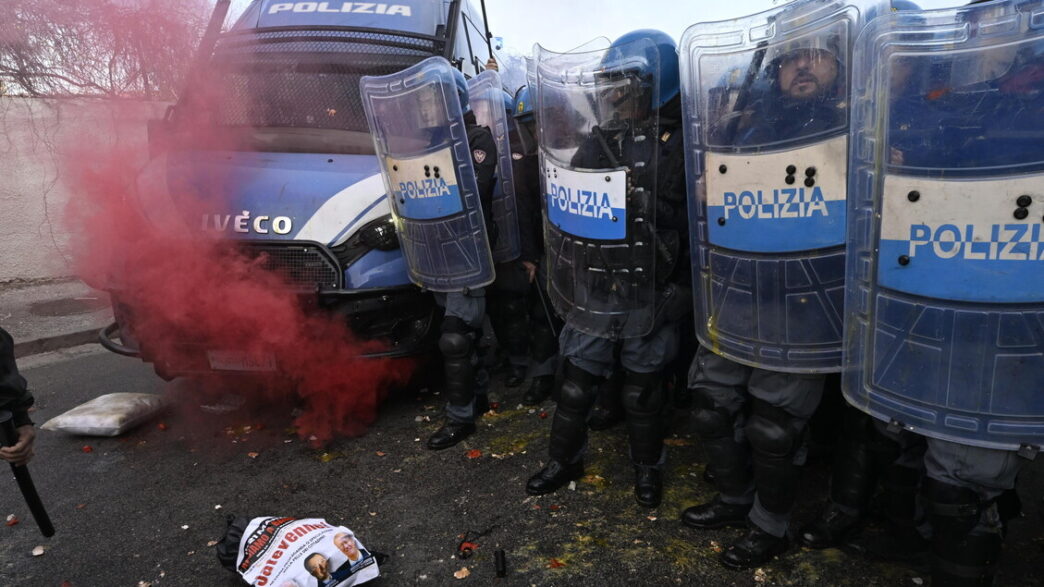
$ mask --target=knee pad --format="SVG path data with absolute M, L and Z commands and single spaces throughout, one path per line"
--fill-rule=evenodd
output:
M 662 378 L 660 372 L 648 373 L 638 373 L 627 370 L 622 390 L 622 399 L 625 410 L 629 413 L 657 413 L 664 407 L 664 396 Z
M 923 482 L 922 490 L 925 508 L 929 515 L 935 534 L 956 537 L 967 535 L 978 524 L 984 505 L 976 492 L 968 488 L 954 485 L 926 477 Z
M 712 399 L 697 390 L 697 408 L 695 412 L 695 424 L 697 432 L 703 439 L 730 437 L 734 434 L 732 415 L 722 407 L 716 406 Z
M 471 352 L 473 348 L 473 340 L 469 335 L 457 332 L 443 332 L 439 340 L 439 348 L 445 358 L 460 358 L 467 357 Z
M 567 361 L 564 371 L 564 376 L 558 400 L 558 405 L 563 408 L 573 410 L 586 410 L 595 400 L 594 388 L 598 378 Z
M 794 423 L 795 418 L 782 409 L 760 400 L 754 399 L 753 404 L 752 415 L 746 426 L 747 437 L 752 447 L 757 451 L 768 456 L 778 458 L 786 458 L 792 455 L 800 446 L 801 435 L 799 429 Z

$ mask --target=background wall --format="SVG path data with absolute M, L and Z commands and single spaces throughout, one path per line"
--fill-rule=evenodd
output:
M 73 277 L 67 257 L 67 228 L 62 221 L 65 204 L 75 195 L 63 181 L 60 168 L 60 149 L 74 141 L 89 141 L 98 145 L 126 144 L 135 147 L 133 151 L 140 154 L 141 161 L 127 161 L 128 165 L 141 165 L 147 156 L 146 120 L 163 116 L 167 103 L 130 100 L 95 99 L 48 99 L 0 97 L 0 283 Z

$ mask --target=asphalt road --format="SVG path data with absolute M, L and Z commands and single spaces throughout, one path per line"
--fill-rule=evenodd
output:
M 272 407 L 267 414 L 244 411 L 218 417 L 196 409 L 187 383 L 165 384 L 140 362 L 84 347 L 69 352 L 31 358 L 22 365 L 38 398 L 37 423 L 101 394 L 122 391 L 169 393 L 181 407 L 120 438 L 83 438 L 41 431 L 32 471 L 58 530 L 54 539 L 41 538 L 9 475 L 0 480 L 0 515 L 15 514 L 22 523 L 0 527 L 0 586 L 136 586 L 141 580 L 155 586 L 233 586 L 240 582 L 218 564 L 210 543 L 222 537 L 226 514 L 319 517 L 351 527 L 369 549 L 389 554 L 381 585 L 499 584 L 504 585 L 928 585 L 925 573 L 837 550 L 813 551 L 797 548 L 758 571 L 729 572 L 716 563 L 717 549 L 739 535 L 739 530 L 698 532 L 682 527 L 677 516 L 687 506 L 710 498 L 714 491 L 700 480 L 704 462 L 686 415 L 678 413 L 670 442 L 669 477 L 663 506 L 652 512 L 634 504 L 624 431 L 620 427 L 592 436 L 587 477 L 573 489 L 534 499 L 523 492 L 524 480 L 541 466 L 546 453 L 551 403 L 533 412 L 517 408 L 521 390 L 504 390 L 497 376 L 492 396 L 503 404 L 498 415 L 484 418 L 480 432 L 459 447 L 436 453 L 423 449 L 423 440 L 438 426 L 441 399 L 430 392 L 408 391 L 388 400 L 371 432 L 360 438 L 338 440 L 321 451 L 311 448 L 286 431 L 291 419 L 289 406 Z M 1044 473 L 1038 461 L 1024 472 L 1021 490 L 1027 511 L 1014 522 L 996 585 L 1039 585 L 1044 562 L 1044 535 L 1039 498 L 1044 492 Z M 811 519 L 824 498 L 828 471 L 816 464 L 807 467 L 797 520 Z M 500 547 L 507 552 L 508 577 L 496 580 L 492 553 Z M 455 555 L 464 534 L 479 547 L 471 558 L 460 560 Z M 470 577 L 456 580 L 453 572 L 467 566 Z M 36 545 L 47 547 L 44 556 L 30 555 Z M 477 449 L 482 456 L 468 459 L 467 452 Z

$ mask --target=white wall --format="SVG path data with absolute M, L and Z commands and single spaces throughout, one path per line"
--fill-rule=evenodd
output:
M 100 146 L 122 143 L 140 147 L 133 150 L 143 158 L 147 155 L 146 124 L 147 119 L 162 116 L 166 103 L 120 100 L 82 99 L 56 99 L 52 100 L 0 97 L 0 284 L 17 280 L 32 280 L 70 277 L 73 273 L 67 259 L 67 235 L 61 219 L 66 203 L 73 195 L 61 176 L 59 166 L 61 147 L 71 142 L 88 140 Z

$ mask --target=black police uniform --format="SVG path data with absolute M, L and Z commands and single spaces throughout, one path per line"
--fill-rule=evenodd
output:
M 490 319 L 499 344 L 506 353 L 510 368 L 506 383 L 507 387 L 516 387 L 525 380 L 529 359 L 529 334 L 528 299 L 532 285 L 522 262 L 531 260 L 521 254 L 517 259 L 496 265 L 496 280 L 490 288 Z M 527 253 L 533 248 L 532 236 L 523 224 L 528 218 L 524 219 L 531 195 L 527 191 L 516 155 L 521 156 L 521 145 L 515 132 L 509 132 L 512 152 L 512 168 L 515 186 L 516 211 L 520 232 L 519 236 L 521 253 Z
M 437 450 L 453 446 L 475 431 L 474 421 L 487 407 L 488 375 L 481 363 L 477 348 L 485 313 L 485 292 L 483 287 L 462 292 L 436 294 L 436 301 L 446 309 L 442 324 L 439 347 L 443 357 L 447 403 L 447 423 L 429 438 L 427 447 Z M 464 117 L 476 180 L 490 242 L 495 242 L 496 236 L 491 214 L 497 156 L 496 144 L 488 127 L 477 125 L 474 114 L 469 111 Z
M 656 182 L 655 276 L 656 280 L 656 321 L 649 335 L 615 341 L 582 333 L 567 326 L 560 337 L 561 353 L 566 359 L 563 381 L 552 427 L 549 450 L 552 461 L 526 485 L 530 494 L 548 493 L 579 474 L 587 437 L 586 419 L 596 400 L 598 384 L 611 373 L 618 362 L 625 370 L 621 394 L 626 416 L 632 461 L 636 471 L 635 496 L 639 504 L 652 508 L 659 504 L 662 492 L 661 468 L 664 461 L 663 412 L 667 405 L 663 383 L 663 371 L 677 353 L 678 324 L 691 309 L 690 275 L 687 254 L 687 225 L 683 138 L 680 128 L 680 97 L 676 97 L 656 114 L 660 117 L 659 158 L 655 177 L 642 176 L 642 168 L 634 166 L 632 181 L 638 185 Z M 610 159 L 635 162 L 648 160 L 651 155 L 650 142 L 599 140 L 593 138 L 578 150 L 573 162 L 575 167 L 604 168 L 613 166 Z M 605 153 L 605 145 L 614 143 L 619 152 Z

